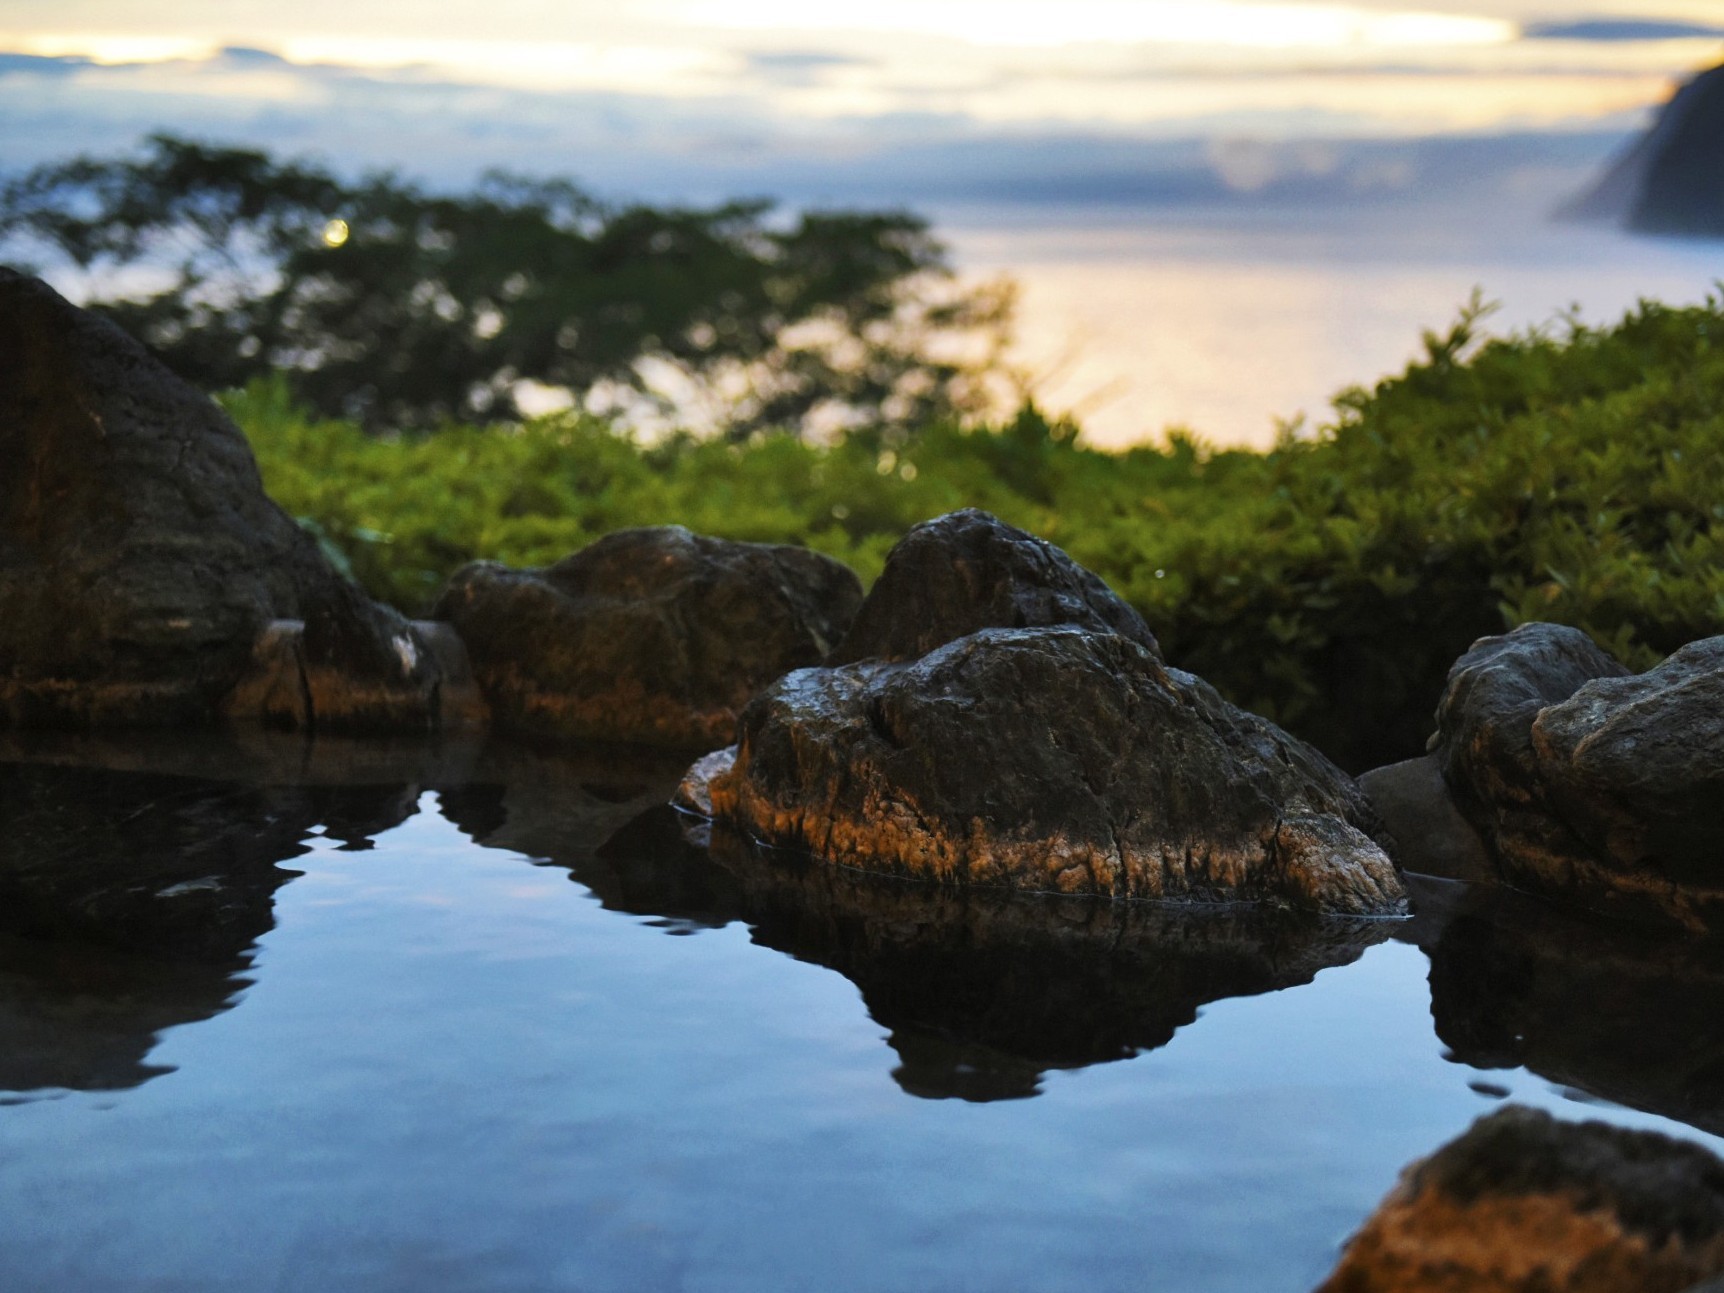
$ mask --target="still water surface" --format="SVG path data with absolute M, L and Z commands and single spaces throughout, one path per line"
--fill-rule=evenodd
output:
M 1505 1098 L 1720 1143 L 1683 1122 L 1605 1102 L 1593 1087 L 1724 1130 L 1724 977 L 1685 951 L 1597 950 L 1553 917 L 1505 918 L 1452 887 L 1432 886 L 1420 920 L 1309 934 L 1159 913 L 1076 945 L 1022 932 L 1073 920 L 1072 910 L 933 906 L 924 923 L 914 887 L 873 884 L 768 858 L 742 864 L 686 845 L 652 775 L 630 782 L 612 767 L 509 753 L 362 785 L 294 785 L 251 768 L 244 784 L 152 771 L 98 771 L 0 763 L 1 896 L 26 913 L 43 875 L 126 872 L 128 848 L 155 869 L 141 918 L 109 896 L 87 902 L 141 957 L 37 936 L 0 941 L 0 1286 L 22 1289 L 1306 1290 L 1399 1172 Z M 165 846 L 237 857 L 273 831 L 287 832 L 274 853 L 301 875 L 228 895 L 217 915 L 238 920 L 237 947 L 169 961 L 152 910 L 203 893 L 204 875 L 162 884 Z M 1680 998 L 1700 1030 L 1657 1004 Z M 267 931 L 243 951 L 258 912 Z

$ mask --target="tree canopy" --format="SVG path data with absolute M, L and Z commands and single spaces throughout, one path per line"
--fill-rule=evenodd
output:
M 677 407 L 737 436 L 762 428 L 860 425 L 902 428 L 979 411 L 1011 319 L 1009 286 L 962 287 L 923 219 L 901 212 L 809 212 L 780 220 L 765 200 L 696 208 L 604 204 L 569 182 L 488 174 L 466 193 L 440 194 L 388 173 L 348 183 L 317 164 L 155 135 L 139 157 L 78 158 L 39 167 L 0 188 L 0 245 L 76 267 L 88 285 L 88 303 L 142 339 L 185 377 L 209 389 L 235 388 L 271 372 L 285 373 L 297 398 L 326 415 L 358 419 L 373 429 L 430 427 L 454 419 L 515 417 L 534 386 L 568 392 L 588 405 Z

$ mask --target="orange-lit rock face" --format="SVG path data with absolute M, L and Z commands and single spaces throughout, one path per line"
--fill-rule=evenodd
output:
M 1724 1164 L 1701 1148 L 1651 1133 L 1627 1131 L 1599 1123 L 1563 1124 L 1537 1111 L 1512 1106 L 1486 1118 L 1431 1158 L 1412 1167 L 1352 1241 L 1320 1293 L 1643 1293 L 1678 1293 L 1724 1270 Z
M 1375 821 L 1359 789 L 1318 753 L 1225 702 L 1199 680 L 1164 667 L 1147 649 L 1122 637 L 1069 628 L 980 631 L 905 665 L 868 664 L 794 672 L 748 706 L 733 762 L 703 761 L 685 785 L 683 799 L 767 842 L 800 848 L 831 861 L 951 883 L 1149 899 L 1252 902 L 1355 915 L 1399 913 L 1405 898 L 1387 854 L 1367 833 Z
M 482 561 L 456 573 L 433 614 L 452 623 L 468 647 L 474 674 L 499 726 L 545 736 L 689 749 L 718 747 L 733 741 L 736 716 L 754 693 L 789 670 L 820 662 L 842 634 L 862 597 L 856 575 L 835 561 L 805 550 L 711 539 L 674 526 L 617 532 L 545 570 L 517 571 Z

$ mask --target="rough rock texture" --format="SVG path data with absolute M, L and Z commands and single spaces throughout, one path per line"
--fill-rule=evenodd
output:
M 1401 911 L 1405 897 L 1387 855 L 1370 834 L 1377 820 L 1361 790 L 1318 753 L 1223 700 L 1198 678 L 1165 668 L 1152 652 L 1122 636 L 1065 627 L 978 632 L 904 665 L 864 664 L 794 672 L 750 703 L 732 763 L 704 760 L 680 792 L 683 799 L 767 843 L 803 848 L 824 859 L 948 883 L 1153 899 L 1252 901 L 1338 913 L 1377 914 Z
M 551 737 L 681 748 L 710 748 L 732 742 L 737 714 L 755 692 L 792 669 L 820 662 L 847 627 L 862 597 L 859 582 L 848 567 L 805 549 L 734 542 L 695 535 L 678 526 L 617 531 L 549 568 L 518 571 L 486 561 L 456 572 L 432 614 L 451 623 L 467 646 L 475 675 L 500 727 Z
M 1345 1250 L 1341 1263 L 1318 1293 L 1625 1293 L 1677 1293 L 1724 1270 L 1724 1163 L 1697 1145 L 1599 1123 L 1561 1123 L 1542 1112 L 1511 1106 L 1480 1120 L 1465 1134 L 1409 1170 Z
M 885 568 L 828 663 L 845 663 L 867 659 L 902 661 L 917 658 L 946 643 L 985 628 L 1029 628 L 1067 624 L 1121 635 L 1160 655 L 1155 638 L 1140 616 L 1095 576 L 1056 547 L 979 510 L 965 509 L 927 521 L 911 529 L 888 555 Z
M 1458 806 L 1483 835 L 1503 879 L 1621 917 L 1660 919 L 1698 929 L 1724 926 L 1724 871 L 1716 847 L 1724 821 L 1724 637 L 1692 643 L 1644 675 L 1632 675 L 1576 629 L 1533 623 L 1503 637 L 1483 639 L 1456 663 L 1438 713 L 1437 755 Z
M 1688 644 L 1642 675 L 1589 680 L 1564 702 L 1542 710 L 1531 727 L 1538 771 L 1553 809 L 1592 853 L 1613 859 L 1621 868 L 1654 884 L 1673 882 L 1696 902 L 1724 903 L 1724 857 L 1719 846 L 1724 836 L 1724 636 Z
M 72 306 L 40 281 L 0 267 L 0 594 L 0 726 L 140 726 L 212 722 L 250 668 L 255 644 L 273 619 L 306 620 L 308 654 L 331 675 L 325 692 L 327 726 L 432 726 L 436 720 L 438 673 L 402 617 L 366 599 L 330 569 L 313 540 L 266 497 L 246 439 L 207 398 L 180 380 L 119 329 Z M 348 683 L 369 697 L 351 704 L 335 695 Z

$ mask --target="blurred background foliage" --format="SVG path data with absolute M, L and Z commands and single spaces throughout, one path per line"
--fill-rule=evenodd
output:
M 156 135 L 141 154 L 45 164 L 0 186 L 0 249 L 76 277 L 85 302 L 145 341 L 179 374 L 210 390 L 277 373 L 305 407 L 375 429 L 426 428 L 461 418 L 514 418 L 561 403 L 648 419 L 670 417 L 734 437 L 765 427 L 827 434 L 855 425 L 902 427 L 975 415 L 991 402 L 1014 306 L 1009 284 L 959 284 L 943 247 L 919 217 L 901 212 L 811 211 L 780 219 L 767 201 L 738 201 L 705 208 L 605 204 L 566 181 L 486 175 L 470 193 L 433 193 L 388 173 L 351 183 L 314 164 Z
M 479 556 L 524 566 L 550 563 L 614 528 L 667 522 L 739 539 L 805 544 L 841 558 L 872 580 L 890 546 L 913 523 L 960 506 L 979 506 L 1061 545 L 1140 610 L 1160 637 L 1169 662 L 1209 679 L 1234 701 L 1282 723 L 1355 771 L 1420 752 L 1447 668 L 1475 637 L 1536 618 L 1578 625 L 1636 668 L 1724 625 L 1724 300 L 1695 308 L 1644 304 L 1614 328 L 1566 326 L 1494 339 L 1482 336 L 1477 302 L 1400 375 L 1338 396 L 1333 420 L 1307 437 L 1288 429 L 1273 452 L 1213 451 L 1188 434 L 1118 454 L 1086 447 L 1073 425 L 1027 405 L 1003 424 L 965 426 L 952 419 L 857 428 L 824 444 L 769 433 L 727 440 L 676 433 L 648 443 L 607 420 L 570 413 L 503 427 L 448 425 L 432 435 L 381 437 L 307 412 L 282 376 L 258 379 L 226 402 L 255 445 L 270 493 L 317 531 L 370 590 L 411 612 L 423 611 L 454 567 Z

